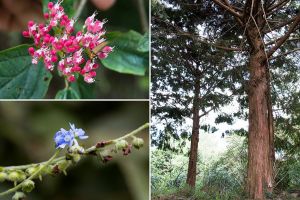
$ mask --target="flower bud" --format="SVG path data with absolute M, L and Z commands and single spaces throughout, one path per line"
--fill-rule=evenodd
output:
M 109 53 L 113 51 L 113 48 L 109 46 L 105 46 L 102 50 L 102 52 L 107 53 Z
M 30 37 L 30 35 L 28 31 L 23 31 L 22 34 L 24 37 Z
M 13 171 L 9 173 L 7 179 L 13 182 L 20 182 L 26 179 L 26 175 L 25 174 L 23 171 Z
M 7 178 L 7 174 L 3 172 L 0 172 L 0 182 L 4 182 Z
M 133 146 L 137 149 L 141 149 L 139 148 L 143 147 L 144 143 L 144 140 L 141 138 L 139 138 L 135 137 L 132 142 Z
M 77 154 L 73 156 L 73 161 L 77 163 L 78 162 L 80 161 L 81 157 L 79 154 Z
M 80 154 L 84 153 L 84 148 L 78 145 L 73 145 L 73 146 L 69 148 L 69 152 L 71 153 Z
M 78 163 L 80 161 L 81 157 L 79 154 L 71 154 L 72 160 L 73 162 Z
M 126 156 L 130 154 L 131 152 L 132 145 L 131 144 L 129 145 L 125 148 L 123 150 L 123 155 Z
M 22 192 L 16 192 L 12 198 L 12 200 L 24 200 L 26 197 L 26 195 Z
M 28 167 L 30 168 L 26 169 L 26 173 L 29 177 L 30 176 L 34 173 L 40 168 L 37 167 Z
M 34 189 L 35 185 L 35 183 L 31 180 L 25 180 L 22 184 L 22 191 L 29 193 L 30 192 Z
M 121 150 L 127 147 L 128 146 L 128 142 L 125 140 L 120 140 L 118 141 L 117 141 L 115 145 L 117 150 Z
M 10 172 L 8 175 L 8 180 L 13 181 L 14 182 L 18 180 L 18 176 L 19 177 L 17 172 L 13 171 L 14 172 Z
M 75 82 L 76 80 L 75 76 L 73 75 L 69 76 L 68 76 L 67 80 L 69 81 L 67 82 Z
M 109 156 L 104 156 L 103 159 L 103 163 L 107 163 L 107 162 L 112 160 L 114 158 L 112 156 L 108 155 Z
M 43 175 L 50 174 L 52 173 L 52 169 L 51 166 L 47 166 L 45 168 L 44 166 L 44 170 L 43 168 L 41 172 Z
M 99 152 L 101 159 L 103 163 L 107 163 L 108 161 L 112 160 L 113 157 L 110 155 L 110 151 L 106 149 L 104 150 L 100 152 Z
M 33 56 L 35 51 L 36 50 L 32 47 L 31 46 L 28 50 L 29 54 Z
M 64 173 L 65 175 L 66 173 L 66 171 L 71 164 L 71 161 L 67 160 L 65 160 L 59 163 L 58 164 L 58 169 Z

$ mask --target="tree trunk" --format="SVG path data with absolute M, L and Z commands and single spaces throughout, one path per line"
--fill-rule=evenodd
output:
M 268 116 L 269 124 L 268 122 L 269 127 L 269 131 L 270 151 L 270 164 L 269 162 L 270 171 L 273 182 L 275 178 L 273 173 L 274 173 L 275 152 L 274 139 L 274 122 L 272 105 L 271 90 L 271 82 L 270 75 L 271 77 L 270 71 L 268 66 L 267 71 L 268 91 L 267 97 L 268 99 Z M 272 190 L 270 191 L 269 189 L 269 192 L 272 192 Z
M 251 23 L 247 30 L 247 37 L 251 48 L 249 66 L 250 76 L 248 100 L 249 98 L 249 127 L 248 150 L 248 194 L 250 199 L 265 199 L 265 192 L 272 192 L 273 188 L 273 161 L 272 157 L 274 145 L 273 144 L 273 122 L 272 111 L 270 101 L 269 74 L 267 61 L 262 40 L 255 24 Z
M 199 132 L 199 128 L 200 128 L 199 124 L 200 118 L 199 114 L 200 94 L 200 81 L 201 80 L 197 79 L 194 86 L 194 90 L 193 109 L 193 120 L 192 133 L 190 150 L 189 157 L 189 161 L 187 178 L 186 182 L 190 187 L 194 188 L 195 186 L 196 180 L 197 160 L 198 152 Z

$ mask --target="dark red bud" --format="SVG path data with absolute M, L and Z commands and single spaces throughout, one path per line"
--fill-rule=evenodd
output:
M 112 160 L 113 157 L 109 155 L 108 156 L 104 156 L 103 159 L 103 163 L 107 163 L 107 162 Z
M 126 156 L 131 153 L 131 151 L 132 145 L 130 144 L 125 148 L 123 150 L 123 155 Z

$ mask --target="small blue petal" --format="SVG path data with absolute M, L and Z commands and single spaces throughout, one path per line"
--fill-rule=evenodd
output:
M 56 133 L 54 137 L 55 145 L 56 148 L 64 148 L 67 146 L 71 147 L 72 146 L 75 144 L 73 143 L 77 144 L 76 138 L 82 139 L 86 139 L 89 137 L 85 135 L 85 131 L 82 129 L 81 128 L 77 129 L 74 124 L 69 123 L 71 128 L 69 131 L 66 130 L 62 128 L 57 132 Z
M 69 124 L 71 128 L 71 129 L 75 129 L 75 125 L 70 123 Z
M 84 139 L 88 138 L 89 137 L 85 135 L 85 131 L 84 130 L 80 128 L 76 128 L 75 125 L 70 123 L 70 128 L 71 126 L 70 132 L 71 132 L 73 133 L 75 138 Z
M 64 148 L 66 145 L 71 146 L 72 146 L 74 139 L 75 139 L 73 134 L 71 132 L 67 131 L 66 130 L 62 128 L 61 130 L 56 133 L 54 139 L 56 148 Z
M 87 136 L 79 136 L 79 139 L 87 139 L 89 137 Z
M 57 148 L 63 148 L 67 145 L 66 144 L 62 144 L 56 147 Z

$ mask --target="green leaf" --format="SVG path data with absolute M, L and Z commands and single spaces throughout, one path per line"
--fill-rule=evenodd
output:
M 65 89 L 58 91 L 58 92 L 55 97 L 55 99 L 80 99 L 80 94 L 79 96 L 78 92 L 71 88 L 65 88 Z
M 74 13 L 75 15 L 74 4 L 77 2 L 73 0 L 63 0 L 62 4 L 61 4 L 63 7 L 65 12 L 69 17 L 73 17 Z M 45 13 L 49 12 L 48 7 L 48 3 L 51 2 L 55 3 L 59 0 L 43 0 L 43 12 Z
M 138 44 L 138 46 L 137 50 L 141 52 L 147 52 L 148 54 L 149 50 L 149 34 L 148 32 L 144 34 L 144 35 L 140 40 Z
M 33 65 L 31 62 L 31 57 L 28 53 L 29 45 L 23 45 L 5 50 L 0 52 L 0 99 L 40 99 L 44 97 L 48 89 L 50 81 L 52 77 L 51 73 L 47 71 L 42 63 L 40 63 L 37 65 Z
M 80 98 L 83 99 L 94 99 L 95 97 L 95 87 L 96 85 L 94 83 L 90 84 L 86 83 L 81 76 L 80 76 L 76 82 L 72 83 L 71 84 L 71 88 L 75 91 L 76 91 Z
M 106 59 L 102 60 L 102 63 L 105 67 L 118 72 L 136 75 L 145 75 L 147 69 L 149 65 L 149 42 L 147 45 L 146 39 L 147 35 L 145 37 L 138 33 L 134 31 L 130 31 L 126 33 L 111 33 L 107 36 L 109 45 L 114 47 L 114 50 Z

